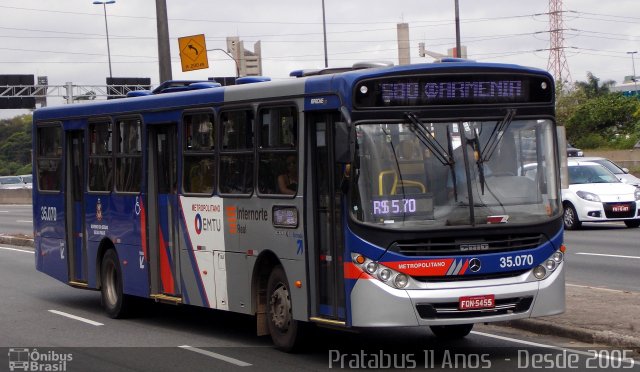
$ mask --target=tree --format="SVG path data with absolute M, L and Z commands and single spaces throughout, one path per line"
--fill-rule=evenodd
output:
M 13 118 L 0 120 L 0 175 L 12 175 L 29 173 L 29 171 L 24 171 L 31 168 L 32 115 L 22 115 Z
M 587 72 L 587 81 L 585 82 L 580 81 L 575 83 L 576 89 L 583 92 L 585 96 L 589 99 L 601 96 L 610 93 L 610 88 L 615 87 L 616 82 L 612 80 L 603 81 L 600 85 L 600 79 L 598 78 L 590 72 Z

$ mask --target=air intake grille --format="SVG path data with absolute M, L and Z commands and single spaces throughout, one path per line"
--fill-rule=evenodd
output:
M 390 246 L 390 250 L 406 256 L 425 256 L 448 255 L 457 255 L 481 253 L 492 253 L 509 251 L 533 249 L 539 246 L 546 240 L 542 234 L 510 234 L 506 235 L 498 235 L 483 237 L 459 239 L 453 238 L 437 238 L 418 241 L 399 241 L 395 242 Z
M 530 296 L 526 297 L 521 297 L 500 299 L 496 299 L 495 304 L 495 308 L 489 309 L 467 310 L 458 310 L 458 302 L 448 303 L 422 304 L 417 304 L 416 308 L 419 314 L 422 319 L 454 319 L 469 318 L 487 316 L 503 315 L 527 312 L 530 308 L 533 301 L 533 297 Z
M 625 202 L 623 203 L 603 203 L 605 214 L 607 218 L 631 218 L 635 216 L 636 210 L 636 202 Z

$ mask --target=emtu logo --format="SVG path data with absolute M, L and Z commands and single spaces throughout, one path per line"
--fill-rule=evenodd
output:
M 226 212 L 226 219 L 228 223 L 229 229 L 229 233 L 232 234 L 237 234 L 237 210 L 236 206 L 229 206 L 225 208 Z
M 198 235 L 200 235 L 202 231 L 203 224 L 201 215 L 199 214 L 200 213 L 196 214 L 194 223 L 195 225 L 195 230 Z

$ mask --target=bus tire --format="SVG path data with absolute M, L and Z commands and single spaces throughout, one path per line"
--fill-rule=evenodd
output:
M 104 255 L 101 264 L 101 303 L 108 316 L 112 318 L 125 318 L 129 313 L 129 308 L 130 298 L 124 295 L 123 290 L 122 273 L 117 254 L 114 249 L 108 249 Z
M 302 334 L 302 328 L 301 323 L 293 319 L 290 289 L 286 275 L 282 266 L 279 265 L 274 267 L 269 276 L 267 287 L 267 322 L 269 331 L 274 345 L 280 350 L 287 352 L 293 352 L 299 349 L 301 342 Z
M 576 211 L 574 206 L 570 203 L 566 203 L 564 206 L 564 210 L 563 219 L 565 229 L 570 230 L 576 230 L 581 227 L 582 223 L 579 219 Z
M 458 325 L 431 326 L 429 327 L 435 336 L 441 339 L 448 340 L 455 340 L 463 338 L 467 336 L 471 331 L 474 325 L 475 324 L 462 324 Z

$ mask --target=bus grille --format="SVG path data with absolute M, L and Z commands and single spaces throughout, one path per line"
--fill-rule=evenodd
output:
M 486 237 L 482 237 L 459 239 L 454 237 L 429 239 L 418 241 L 399 241 L 395 242 L 390 246 L 390 250 L 406 256 L 425 256 L 448 255 L 464 255 L 480 253 L 491 253 L 511 251 L 533 249 L 539 246 L 546 240 L 542 234 L 507 234 L 505 235 L 497 235 Z
M 522 297 L 499 299 L 495 299 L 495 308 L 489 309 L 465 310 L 459 310 L 457 302 L 447 303 L 421 304 L 415 305 L 419 315 L 422 319 L 460 319 L 487 316 L 504 315 L 522 313 L 527 312 L 531 307 L 533 300 L 532 296 Z
M 433 276 L 412 276 L 412 278 L 418 281 L 425 283 L 452 282 L 468 281 L 477 280 L 482 280 L 499 279 L 510 278 L 519 276 L 529 271 L 529 269 L 525 270 L 521 270 L 506 272 L 501 272 L 479 275 L 463 275 Z

